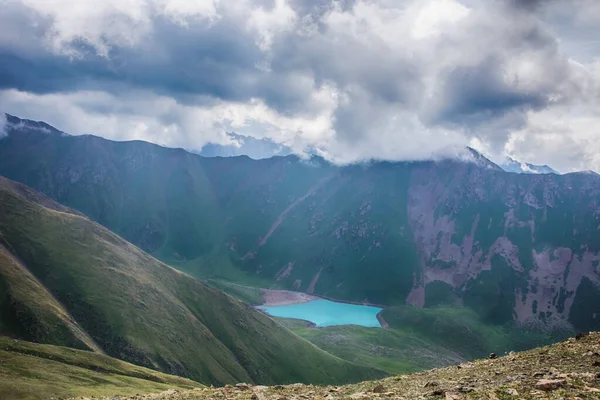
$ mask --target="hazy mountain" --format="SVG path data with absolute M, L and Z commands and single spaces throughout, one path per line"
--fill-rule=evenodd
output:
M 293 156 L 254 160 L 247 157 L 205 158 L 177 149 L 170 149 L 143 142 L 115 142 L 92 136 L 43 135 L 32 129 L 14 129 L 0 143 L 0 173 L 34 187 L 62 203 L 80 211 L 164 261 L 198 277 L 220 277 L 234 281 L 299 290 L 339 299 L 389 305 L 409 304 L 422 308 L 442 304 L 461 305 L 472 309 L 487 323 L 562 329 L 600 329 L 596 305 L 600 300 L 600 177 L 595 174 L 514 174 L 505 172 L 486 159 L 413 162 L 376 162 L 339 167 L 315 158 L 305 161 Z
M 241 135 L 234 133 L 227 133 L 231 140 L 238 144 L 224 145 L 208 143 L 197 153 L 205 157 L 228 157 L 245 155 L 255 159 L 261 159 L 276 156 L 283 156 L 292 154 L 291 148 L 274 142 L 267 138 L 258 139 L 253 137 Z

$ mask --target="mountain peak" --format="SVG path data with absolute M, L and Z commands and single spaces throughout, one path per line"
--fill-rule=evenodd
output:
M 42 121 L 37 121 L 26 119 L 22 119 L 7 113 L 5 115 L 6 119 L 4 129 L 4 133 L 8 135 L 13 132 L 34 131 L 41 133 L 51 134 L 63 136 L 69 136 L 69 135 Z
M 508 172 L 526 174 L 559 174 L 557 171 L 547 165 L 537 165 L 529 163 L 516 160 L 511 157 L 507 156 L 504 160 L 500 167 L 504 170 Z
M 474 163 L 480 167 L 487 168 L 500 171 L 502 169 L 495 163 L 481 153 L 475 149 L 469 146 L 466 147 L 466 152 L 459 154 L 458 159 Z

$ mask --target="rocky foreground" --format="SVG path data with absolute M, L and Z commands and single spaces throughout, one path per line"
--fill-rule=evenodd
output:
M 188 391 L 171 390 L 164 393 L 110 398 L 110 400 L 193 400 L 200 399 L 296 400 L 313 399 L 375 399 L 379 398 L 398 399 L 443 399 L 447 400 L 476 399 L 504 400 L 511 399 L 600 399 L 600 331 L 572 338 L 565 342 L 520 353 L 513 353 L 497 358 L 492 354 L 489 359 L 470 362 L 455 366 L 408 375 L 398 376 L 376 381 L 340 386 L 316 386 L 300 384 L 267 387 L 241 384 L 219 388 L 200 388 Z

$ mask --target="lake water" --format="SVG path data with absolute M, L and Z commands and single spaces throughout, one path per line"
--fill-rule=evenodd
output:
M 287 305 L 267 306 L 263 306 L 257 307 L 272 316 L 301 319 L 311 321 L 318 327 L 353 324 L 368 327 L 380 327 L 381 325 L 375 316 L 383 309 L 375 307 L 335 302 L 322 299 L 319 299 L 306 302 Z

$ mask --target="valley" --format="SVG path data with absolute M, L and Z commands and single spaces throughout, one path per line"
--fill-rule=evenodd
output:
M 234 283 L 253 287 L 291 290 L 334 300 L 390 306 L 409 304 L 420 309 L 444 305 L 470 308 L 486 323 L 500 326 L 508 324 L 555 333 L 562 338 L 567 331 L 600 329 L 596 311 L 586 299 L 600 299 L 598 260 L 600 256 L 600 213 L 597 200 L 600 195 L 600 175 L 589 173 L 531 175 L 507 173 L 472 149 L 466 150 L 465 159 L 412 162 L 377 162 L 337 166 L 317 157 L 302 159 L 292 156 L 255 160 L 246 157 L 206 158 L 178 149 L 171 149 L 144 142 L 115 142 L 89 135 L 71 136 L 10 115 L 7 137 L 0 141 L 0 174 L 35 188 L 55 200 L 82 213 L 166 263 L 199 279 Z

